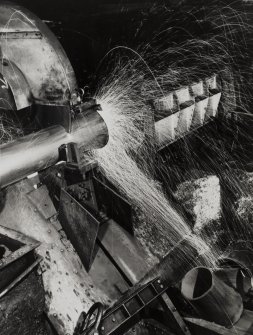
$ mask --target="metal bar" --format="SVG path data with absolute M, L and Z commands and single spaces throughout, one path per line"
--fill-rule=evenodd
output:
M 123 276 L 127 283 L 131 286 L 135 284 L 142 278 L 146 275 L 151 268 L 149 255 L 145 251 L 139 244 L 133 236 L 126 231 L 113 220 L 109 220 L 101 226 L 98 236 L 99 245 L 110 259 L 112 260 L 114 264 Z
M 36 248 L 41 244 L 37 241 L 21 233 L 14 230 L 0 225 L 0 242 L 1 240 L 1 236 L 2 238 L 7 238 L 14 241 L 18 242 L 21 246 L 18 248 L 10 254 L 2 259 L 0 259 L 0 270 L 9 265 L 13 262 L 16 261 Z
M 253 329 L 252 324 L 253 316 L 253 312 L 245 309 L 240 320 L 232 327 L 226 328 L 213 322 L 207 321 L 203 319 L 197 318 L 191 318 L 187 317 L 183 319 L 187 322 L 187 323 L 192 331 L 193 334 L 208 334 L 235 335 L 253 335 Z
M 42 34 L 38 31 L 11 31 L 5 30 L 7 31 L 1 31 L 0 34 L 0 39 L 42 39 Z
M 189 335 L 191 335 L 190 331 L 183 319 L 179 313 L 171 300 L 168 295 L 169 294 L 164 293 L 162 296 L 162 298 L 167 307 L 175 321 L 180 329 L 182 334 Z
M 106 124 L 98 112 L 94 111 L 90 111 L 87 113 L 78 115 L 73 122 L 71 133 L 69 133 L 61 126 L 54 126 L 29 135 L 6 144 L 0 146 L 0 187 L 4 187 L 19 180 L 20 180 L 33 173 L 44 169 L 57 163 L 59 159 L 59 152 L 58 150 L 61 145 L 73 142 L 77 144 L 78 148 L 82 147 L 87 150 L 103 147 L 108 142 L 108 132 Z

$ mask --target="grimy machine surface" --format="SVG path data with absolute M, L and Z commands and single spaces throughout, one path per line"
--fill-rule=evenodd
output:
M 251 244 L 238 244 L 237 249 L 229 259 L 239 266 L 220 268 L 216 272 L 204 267 L 194 267 L 192 260 L 198 257 L 198 251 L 184 240 L 158 262 L 136 240 L 131 219 L 133 215 L 131 205 L 96 172 L 96 163 L 90 159 L 80 160 L 80 153 L 105 146 L 110 136 L 106 125 L 98 111 L 100 107 L 94 99 L 83 97 L 82 90 L 78 89 L 73 69 L 61 45 L 46 25 L 26 9 L 13 4 L 1 2 L 0 7 L 0 96 L 0 106 L 7 114 L 14 110 L 19 119 L 28 123 L 32 120 L 30 131 L 16 139 L 0 146 L 0 176 L 1 198 L 0 227 L 0 332 L 5 335 L 18 334 L 23 335 L 52 334 L 67 335 L 176 334 L 252 334 L 253 314 L 249 296 L 251 285 Z M 215 74 L 203 82 L 170 93 L 165 97 L 154 102 L 155 110 L 173 109 L 175 95 L 182 108 L 178 112 L 155 119 L 156 145 L 159 150 L 195 129 L 204 126 L 218 116 L 218 107 L 221 94 L 218 78 Z M 180 264 L 177 260 L 177 255 L 183 250 L 186 256 Z M 242 304 L 247 297 L 247 310 Z

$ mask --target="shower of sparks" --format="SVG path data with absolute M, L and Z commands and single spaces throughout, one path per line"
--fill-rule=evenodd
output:
M 151 244 L 157 244 L 156 233 L 160 238 L 156 253 L 160 256 L 183 238 L 189 239 L 190 243 L 210 254 L 213 259 L 219 252 L 216 247 L 207 245 L 213 229 L 193 234 L 191 227 L 183 216 L 177 212 L 172 203 L 167 199 L 166 192 L 174 192 L 175 186 L 188 178 L 194 179 L 203 171 L 214 174 L 219 177 L 223 191 L 227 195 L 222 199 L 224 208 L 231 209 L 223 220 L 223 224 L 227 240 L 238 234 L 241 238 L 246 237 L 250 230 L 249 225 L 243 225 L 232 217 L 237 215 L 232 209 L 231 194 L 239 194 L 242 198 L 248 198 L 249 194 L 247 187 L 243 187 L 237 171 L 243 166 L 242 157 L 235 139 L 243 140 L 241 153 L 245 151 L 244 144 L 250 141 L 249 134 L 243 127 L 235 129 L 223 124 L 223 134 L 209 133 L 209 137 L 195 134 L 195 139 L 202 141 L 201 162 L 190 139 L 185 138 L 180 148 L 185 155 L 183 165 L 173 159 L 173 155 L 169 155 L 170 159 L 161 166 L 155 168 L 161 176 L 166 176 L 161 183 L 156 181 L 152 173 L 153 162 L 149 161 L 149 155 L 155 148 L 151 142 L 148 146 L 143 132 L 145 120 L 150 108 L 149 102 L 182 86 L 197 82 L 215 73 L 220 75 L 222 86 L 222 98 L 220 108 L 226 117 L 230 118 L 238 113 L 247 119 L 250 115 L 250 107 L 252 103 L 252 73 L 248 43 L 252 29 L 245 14 L 231 5 L 222 7 L 215 0 L 207 6 L 201 6 L 198 2 L 196 7 L 182 4 L 179 10 L 169 10 L 165 7 L 157 11 L 157 22 L 162 22 L 160 28 L 152 31 L 148 43 L 142 43 L 135 52 L 128 47 L 116 47 L 105 56 L 99 68 L 104 68 L 108 60 L 109 74 L 105 81 L 101 81 L 101 86 L 96 95 L 103 108 L 102 115 L 109 128 L 110 140 L 107 146 L 93 153 L 106 176 L 132 203 L 138 213 L 142 213 L 148 225 L 136 227 L 140 234 L 145 230 Z M 7 142 L 18 136 L 17 127 L 1 112 L 0 117 L 0 143 Z M 234 134 L 235 138 L 231 147 L 227 147 L 225 131 Z M 8 26 L 18 16 L 26 20 L 22 13 L 16 11 L 8 22 Z M 115 66 L 111 71 L 109 59 L 113 59 Z M 145 29 L 145 24 L 141 23 L 140 30 Z M 239 214 L 243 203 L 239 201 Z M 195 26 L 195 32 L 191 31 L 190 26 Z M 155 5 L 150 12 L 155 13 Z
M 114 48 L 108 55 L 117 60 L 115 68 L 102 84 L 97 94 L 97 98 L 103 109 L 101 114 L 108 126 L 110 139 L 106 147 L 98 150 L 93 153 L 101 169 L 108 179 L 123 193 L 142 216 L 146 223 L 144 227 L 147 242 L 156 255 L 161 256 L 184 239 L 188 240 L 190 244 L 195 246 L 199 253 L 206 255 L 207 264 L 214 264 L 216 259 L 221 252 L 217 246 L 212 244 L 210 237 L 214 233 L 210 227 L 197 233 L 193 233 L 186 219 L 178 212 L 167 198 L 160 183 L 156 181 L 152 175 L 149 160 L 150 149 L 145 143 L 145 137 L 142 130 L 145 117 L 150 107 L 148 102 L 184 85 L 189 85 L 207 77 L 214 73 L 218 73 L 222 83 L 222 98 L 220 108 L 227 119 L 231 118 L 231 113 L 239 110 L 248 115 L 252 97 L 250 90 L 246 83 L 249 69 L 246 37 L 250 32 L 251 28 L 244 19 L 243 14 L 229 6 L 219 9 L 208 7 L 208 11 L 201 9 L 203 22 L 211 26 L 212 34 L 208 31 L 197 37 L 187 31 L 187 21 L 185 25 L 185 34 L 189 36 L 181 42 L 170 41 L 170 36 L 175 36 L 175 17 L 169 12 L 170 18 L 164 23 L 158 32 L 153 34 L 148 44 L 140 47 L 140 57 L 136 57 L 136 51 L 126 54 L 127 48 L 121 48 L 123 55 L 119 55 L 119 48 Z M 197 131 L 194 137 L 203 142 L 203 148 L 207 149 L 203 156 L 203 162 L 199 162 L 199 156 L 192 151 L 193 145 L 186 138 L 181 145 L 186 156 L 182 165 L 178 162 L 169 159 L 161 174 L 165 177 L 169 191 L 173 191 L 173 184 L 183 182 L 187 176 L 194 179 L 196 171 L 202 170 L 217 175 L 221 180 L 221 186 L 235 183 L 234 187 L 240 187 L 240 183 L 234 177 L 236 172 L 228 165 L 233 158 L 233 153 L 226 146 L 226 141 L 213 132 L 209 137 L 201 138 Z M 233 236 L 233 223 L 230 217 L 223 218 L 227 241 Z M 202 26 L 198 18 L 198 9 L 187 13 L 187 18 Z M 237 227 L 235 228 L 245 232 L 247 228 Z M 220 170 L 224 167 L 222 179 Z M 222 199 L 225 207 L 227 199 Z M 139 232 L 143 228 L 138 226 Z M 231 202 L 227 206 L 231 208 Z M 224 128 L 228 127 L 225 122 Z M 176 22 L 181 18 L 177 17 Z
M 22 135 L 23 133 L 22 127 L 20 126 L 18 121 L 15 117 L 15 111 L 12 110 L 12 107 L 9 107 L 8 101 L 1 101 L 1 98 L 0 100 L 0 144 L 6 143 L 11 141 L 16 138 Z M 12 112 L 12 119 L 6 116 L 6 110 L 8 110 Z M 2 104 L 5 107 L 1 107 Z
M 98 102 L 101 103 L 103 110 L 101 114 L 107 124 L 109 133 L 109 142 L 104 148 L 94 151 L 93 154 L 103 172 L 107 177 L 129 200 L 138 212 L 141 212 L 145 222 L 145 234 L 148 235 L 146 242 L 156 244 L 159 238 L 160 246 L 151 249 L 155 254 L 161 257 L 184 238 L 188 239 L 189 243 L 194 245 L 199 250 L 201 254 L 209 253 L 209 249 L 205 242 L 194 235 L 184 219 L 173 207 L 166 198 L 160 185 L 152 178 L 148 164 L 138 164 L 138 151 L 143 150 L 145 137 L 142 128 L 143 120 L 148 107 L 145 99 L 138 94 L 135 97 L 135 90 L 133 93 L 133 84 L 136 85 L 136 81 L 133 83 L 133 77 L 128 79 L 124 76 L 109 82 L 109 86 L 103 86 L 101 90 L 97 95 Z M 210 253 L 209 258 L 213 260 Z

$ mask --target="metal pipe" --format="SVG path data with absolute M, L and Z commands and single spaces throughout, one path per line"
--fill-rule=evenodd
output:
M 246 269 L 238 268 L 219 268 L 214 270 L 214 272 L 216 276 L 228 285 L 232 287 L 244 298 L 246 294 L 250 291 L 252 287 L 251 282 L 251 277 Z
M 243 304 L 241 295 L 217 277 L 215 273 L 209 269 L 204 267 L 196 267 L 189 271 L 182 280 L 181 290 L 182 294 L 196 309 L 202 318 L 226 327 L 230 327 L 240 319 L 243 311 Z
M 141 285 L 145 284 L 155 278 L 159 277 L 165 282 L 170 286 L 180 281 L 189 270 L 197 265 L 201 261 L 201 257 L 197 248 L 188 241 L 188 239 L 182 239 L 179 243 L 170 250 L 166 256 L 162 259 L 143 277 L 139 283 Z
M 3 145 L 0 148 L 0 186 L 1 188 L 20 180 L 33 173 L 49 167 L 55 164 L 59 161 L 59 147 L 63 144 L 73 142 L 77 144 L 79 148 L 84 148 L 85 151 L 102 147 L 108 142 L 108 129 L 103 119 L 97 111 L 90 111 L 86 113 L 78 115 L 73 122 L 71 133 L 69 133 L 61 126 L 53 126 Z
M 230 266 L 240 268 L 246 270 L 252 277 L 253 275 L 253 250 L 247 249 L 249 250 L 243 249 L 239 249 L 239 250 L 235 248 L 234 250 L 229 251 L 220 258 L 218 260 L 218 265 L 222 267 L 226 266 Z

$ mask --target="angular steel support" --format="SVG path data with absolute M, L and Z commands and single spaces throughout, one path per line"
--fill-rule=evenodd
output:
M 94 217 L 89 210 L 83 206 L 71 195 L 66 190 L 62 189 L 61 194 L 61 198 L 59 212 L 59 219 L 65 232 L 76 250 L 86 270 L 89 271 L 93 261 L 94 257 L 95 246 L 96 240 L 98 234 L 100 223 L 97 218 Z
M 10 229 L 0 226 L 0 245 L 2 250 L 4 251 L 0 257 L 0 291 L 5 289 L 19 276 L 34 262 L 34 256 L 32 251 L 40 245 L 40 243 L 14 230 Z

